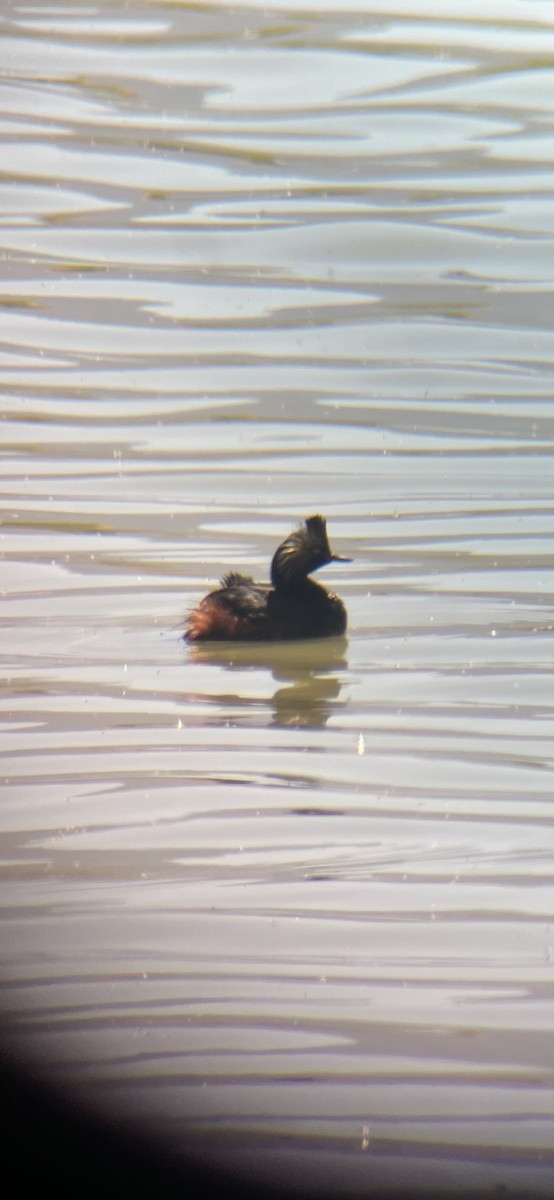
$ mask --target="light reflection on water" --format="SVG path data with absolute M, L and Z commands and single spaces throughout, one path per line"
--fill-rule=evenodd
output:
M 220 1161 L 335 1196 L 398 1181 L 398 1159 L 412 1181 L 547 1190 L 552 1182 L 553 841 L 552 502 L 552 116 L 554 34 L 548 5 L 493 5 L 404 3 L 387 11 L 283 0 L 278 9 L 205 5 L 9 7 L 0 100 L 5 169 L 0 191 L 4 646 L 6 688 L 2 799 L 4 1007 L 38 1060 L 117 1111 L 134 1112 L 180 1147 L 188 1138 Z M 179 639 L 185 613 L 227 569 L 245 570 L 264 580 L 275 545 L 298 520 L 318 510 L 327 515 L 332 541 L 355 561 L 323 574 L 349 606 L 348 638 L 304 645 L 184 648 Z

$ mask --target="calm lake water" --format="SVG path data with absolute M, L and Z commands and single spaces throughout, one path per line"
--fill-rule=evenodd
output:
M 554 8 L 540 0 L 397 0 L 381 6 L 354 0 L 218 3 L 22 4 L 4 4 L 0 95 L 3 174 L 0 183 L 0 372 L 3 427 L 3 661 L 1 953 L 3 1012 L 28 1056 L 113 1115 L 251 1178 L 299 1184 L 316 1197 L 351 1197 L 376 1187 L 448 1185 L 506 1195 L 551 1195 L 554 1187 L 554 511 L 552 457 L 554 438 Z M 334 548 L 354 560 L 322 573 L 349 606 L 348 638 L 294 645 L 186 648 L 179 639 L 186 612 L 228 568 L 264 577 L 278 540 L 314 511 L 326 514 Z

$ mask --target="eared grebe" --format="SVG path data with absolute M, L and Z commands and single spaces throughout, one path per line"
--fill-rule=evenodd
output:
M 221 588 L 207 595 L 189 615 L 184 638 L 191 642 L 215 639 L 265 641 L 316 638 L 343 634 L 346 628 L 347 618 L 345 606 L 339 598 L 307 577 L 314 571 L 332 561 L 352 561 L 331 552 L 324 517 L 317 515 L 310 517 L 278 547 L 271 564 L 271 586 L 255 583 L 253 578 L 232 572 L 221 579 Z

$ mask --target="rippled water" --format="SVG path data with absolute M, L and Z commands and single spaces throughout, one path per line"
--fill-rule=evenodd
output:
M 6 5 L 0 84 L 3 176 L 0 182 L 0 369 L 3 427 L 3 639 L 2 950 L 4 1013 L 30 1055 L 83 1095 L 229 1167 L 333 1197 L 410 1182 L 550 1195 L 554 1176 L 554 905 L 553 447 L 554 15 L 548 3 L 406 0 L 379 7 L 358 0 L 247 5 Z M 355 560 L 323 573 L 349 606 L 349 639 L 296 645 L 186 648 L 179 639 L 185 612 L 227 568 L 265 578 L 275 545 L 301 517 L 325 512 L 335 548 Z

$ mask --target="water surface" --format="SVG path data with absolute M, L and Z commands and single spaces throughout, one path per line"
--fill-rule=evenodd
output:
M 123 1121 L 145 1123 L 172 1146 L 200 1148 L 211 1162 L 335 1198 L 410 1183 L 550 1196 L 554 1177 L 553 748 L 553 200 L 554 21 L 548 4 L 528 2 L 368 4 L 283 0 L 277 9 L 253 2 L 244 6 L 166 4 L 6 6 L 0 88 L 1 399 L 3 424 L 3 788 L 1 809 L 3 1010 L 29 1056 Z M 335 548 L 355 561 L 324 572 L 349 606 L 348 638 L 301 645 L 185 648 L 179 639 L 185 612 L 229 568 L 265 578 L 275 545 L 301 518 L 324 512 Z

